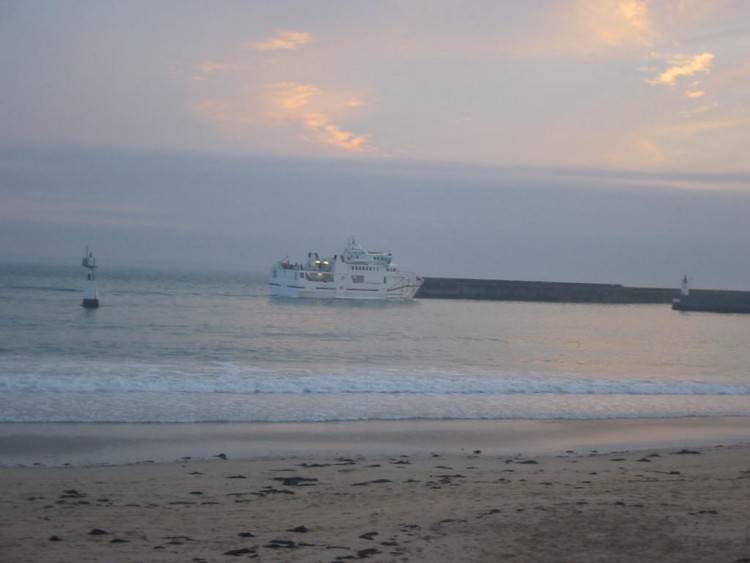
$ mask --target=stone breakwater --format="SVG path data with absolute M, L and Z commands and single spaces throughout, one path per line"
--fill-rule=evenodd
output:
M 750 313 L 750 292 L 728 291 L 715 291 L 706 290 L 702 291 L 692 291 L 686 296 L 682 295 L 678 296 L 672 303 L 672 309 L 682 311 L 699 311 L 729 313 Z
M 697 310 L 723 312 L 750 312 L 750 292 L 740 291 L 706 290 L 691 290 L 689 296 L 681 296 L 679 288 L 628 287 L 616 284 L 578 283 L 455 278 L 426 277 L 422 286 L 415 297 L 419 298 L 493 300 L 541 302 L 627 304 L 675 304 L 674 309 L 685 310 Z

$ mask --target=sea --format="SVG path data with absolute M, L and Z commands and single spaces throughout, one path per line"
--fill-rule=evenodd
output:
M 309 422 L 378 420 L 593 419 L 750 416 L 750 315 L 675 312 L 667 305 L 606 305 L 419 299 L 407 302 L 372 302 L 282 298 L 270 296 L 265 273 L 119 267 L 99 267 L 97 282 L 102 306 L 92 311 L 81 306 L 85 275 L 80 266 L 0 264 L 0 423 L 134 423 Z

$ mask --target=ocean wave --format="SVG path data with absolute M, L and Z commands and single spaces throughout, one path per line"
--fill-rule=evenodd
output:
M 230 422 L 253 423 L 286 423 L 415 420 L 568 420 L 750 416 L 750 399 L 746 396 L 714 396 L 580 395 L 442 395 L 374 395 L 369 394 L 325 395 L 235 395 L 119 393 L 100 394 L 82 393 L 2 393 L 0 397 L 0 423 L 215 423 Z
M 63 361 L 52 363 L 35 363 L 31 361 L 2 361 L 0 365 L 0 392 L 56 393 L 107 393 L 283 395 L 345 394 L 385 395 L 412 394 L 441 395 L 513 395 L 524 394 L 583 395 L 750 395 L 750 384 L 700 381 L 650 381 L 645 378 L 597 378 L 539 374 L 479 373 L 468 370 L 462 373 L 448 372 L 433 368 L 412 369 L 398 368 L 332 370 L 315 372 L 305 368 L 282 368 L 247 366 L 230 363 L 186 366 L 167 364 L 115 363 L 89 361 Z

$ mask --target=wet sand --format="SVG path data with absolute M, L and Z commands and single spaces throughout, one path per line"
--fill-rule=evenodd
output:
M 536 420 L 378 421 L 333 423 L 225 424 L 0 424 L 0 466 L 41 464 L 50 466 L 114 464 L 173 461 L 183 457 L 206 458 L 222 453 L 232 458 L 257 458 L 261 457 L 334 455 L 426 455 L 434 452 L 460 454 L 480 448 L 487 454 L 506 455 L 521 453 L 548 454 L 573 450 L 580 451 L 731 444 L 750 440 L 750 417 L 696 418 L 672 419 L 592 420 Z
M 0 436 L 0 543 L 1 561 L 325 561 L 364 559 L 372 561 L 750 561 L 750 445 L 749 418 L 630 421 L 522 421 L 370 423 L 331 425 L 207 425 L 85 427 L 77 425 L 5 425 Z M 24 467 L 7 462 L 23 458 Z

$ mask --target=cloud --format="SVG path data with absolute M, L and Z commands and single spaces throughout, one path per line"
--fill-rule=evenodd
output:
M 711 111 L 716 110 L 720 107 L 718 103 L 713 103 L 711 104 L 705 104 L 689 109 L 684 110 L 680 112 L 680 115 L 691 117 Z
M 646 46 L 651 45 L 655 35 L 650 21 L 648 7 L 643 0 L 580 0 L 577 5 L 575 15 L 578 22 L 579 29 L 598 45 L 609 47 L 624 45 Z
M 323 142 L 341 149 L 353 152 L 362 152 L 365 150 L 364 146 L 368 139 L 367 135 L 358 135 L 342 130 L 334 124 L 330 123 L 325 115 L 321 114 L 308 114 L 305 119 L 305 123 L 308 128 L 315 133 L 318 139 Z
M 515 48 L 516 54 L 527 55 L 585 56 L 611 54 L 613 50 L 643 49 L 653 46 L 659 35 L 655 30 L 647 2 L 640 0 L 576 0 L 578 1 L 560 3 L 550 2 L 537 31 L 517 38 Z
M 290 31 L 279 31 L 277 34 L 270 38 L 260 42 L 253 42 L 247 43 L 247 46 L 257 51 L 297 50 L 301 46 L 312 42 L 312 35 L 306 32 Z
M 363 152 L 370 136 L 357 134 L 343 130 L 333 122 L 327 114 L 314 110 L 313 99 L 321 96 L 325 93 L 315 85 L 290 82 L 273 83 L 267 87 L 270 97 L 268 101 L 270 109 L 267 115 L 273 120 L 302 125 L 306 131 L 305 139 L 321 142 L 349 152 Z M 356 102 L 352 105 L 346 104 L 351 107 L 357 107 L 363 104 Z
M 297 117 L 309 106 L 313 97 L 322 93 L 320 89 L 311 84 L 304 84 L 293 82 L 280 82 L 266 86 L 271 95 L 269 102 L 272 108 L 272 115 L 280 118 Z
M 289 136 L 296 133 L 296 138 L 312 144 L 326 145 L 348 152 L 362 152 L 375 149 L 367 146 L 370 136 L 345 130 L 338 122 L 343 113 L 353 111 L 369 104 L 354 93 L 324 91 L 313 83 L 288 80 L 300 67 L 292 58 L 287 59 L 288 65 L 267 65 L 268 61 L 278 59 L 265 54 L 280 51 L 294 51 L 314 40 L 308 32 L 283 30 L 262 41 L 241 44 L 246 49 L 250 49 L 260 54 L 236 53 L 235 62 L 228 57 L 222 62 L 209 58 L 193 67 L 191 79 L 200 83 L 196 88 L 199 98 L 190 108 L 198 119 L 215 127 L 227 137 L 240 141 L 248 141 L 260 144 L 279 144 L 284 136 L 287 149 L 291 147 Z M 175 78 L 187 77 L 188 73 L 172 73 Z M 278 135 L 271 135 L 271 130 L 277 131 Z
M 240 141 L 277 144 L 272 135 L 258 135 L 263 129 L 268 133 L 272 129 L 286 137 L 296 129 L 297 138 L 309 143 L 334 147 L 342 151 L 357 153 L 375 150 L 368 144 L 370 136 L 345 130 L 338 122 L 342 115 L 368 105 L 357 93 L 341 91 L 324 91 L 312 83 L 286 80 L 276 81 L 271 78 L 291 73 L 277 67 L 269 71 L 258 61 L 251 57 L 245 61 L 224 62 L 208 59 L 194 66 L 191 72 L 171 72 L 172 77 L 179 80 L 189 78 L 196 83 L 197 99 L 190 107 L 194 115 L 201 121 L 217 128 L 225 137 Z M 311 40 L 309 33 L 283 32 L 268 41 L 251 45 L 256 51 L 292 49 Z
M 351 101 L 346 103 L 346 107 L 354 108 L 358 107 L 362 107 L 367 105 L 369 104 L 365 101 L 361 100 L 353 100 Z
M 712 53 L 704 53 L 689 57 L 680 55 L 669 62 L 673 65 L 655 78 L 646 82 L 653 85 L 666 85 L 673 86 L 680 77 L 691 77 L 698 73 L 709 73 L 714 56 Z

